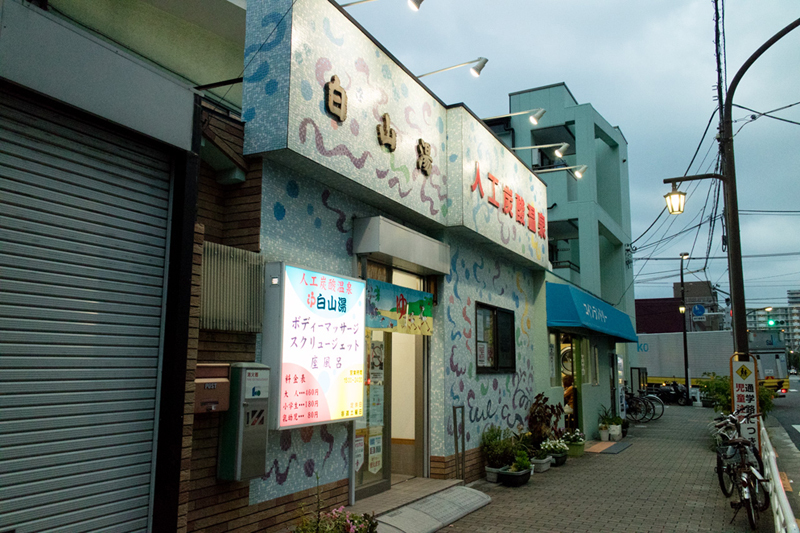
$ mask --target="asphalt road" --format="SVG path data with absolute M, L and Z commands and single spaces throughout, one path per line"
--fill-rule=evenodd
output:
M 790 376 L 790 386 L 785 398 L 776 398 L 774 401 L 775 408 L 769 415 L 774 416 L 781 424 L 792 440 L 795 446 L 800 450 L 800 378 L 797 376 Z

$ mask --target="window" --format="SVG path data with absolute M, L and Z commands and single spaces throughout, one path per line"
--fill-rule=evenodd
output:
M 516 355 L 514 317 L 515 312 L 476 302 L 476 347 L 477 373 L 512 373 L 516 371 Z

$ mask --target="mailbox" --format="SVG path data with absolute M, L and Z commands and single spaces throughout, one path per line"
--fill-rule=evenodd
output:
M 223 415 L 220 431 L 217 477 L 224 480 L 235 481 L 247 480 L 265 475 L 267 470 L 267 451 L 269 391 L 270 368 L 260 363 L 231 363 L 230 368 L 230 405 L 228 411 Z
M 230 389 L 229 373 L 230 365 L 226 363 L 201 364 L 196 365 L 195 394 L 195 398 L 194 413 L 220 412 L 227 411 L 229 407 Z

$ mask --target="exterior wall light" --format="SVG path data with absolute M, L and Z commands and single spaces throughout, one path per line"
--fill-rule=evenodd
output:
M 560 171 L 569 170 L 573 170 L 573 174 L 576 178 L 580 179 L 587 170 L 588 169 L 587 165 L 575 165 L 577 166 L 562 167 L 540 170 L 534 170 L 534 174 L 546 173 Z
M 541 108 L 535 108 L 537 109 L 526 110 L 497 116 L 487 117 L 480 120 L 485 121 L 496 119 L 509 117 L 521 115 L 525 114 L 530 113 L 529 119 L 532 125 L 538 125 L 539 121 L 546 112 L 546 110 Z
M 376 1 L 377 0 L 358 0 L 351 2 L 342 4 L 338 4 L 343 8 Z M 409 7 L 414 11 L 418 11 L 421 5 L 424 0 L 408 0 Z
M 488 59 L 481 57 L 477 59 L 473 60 L 441 69 L 430 72 L 416 76 L 420 78 L 438 73 L 469 65 L 476 63 L 478 63 L 470 69 L 473 76 L 478 77 L 488 61 Z
M 684 210 L 686 197 L 686 193 L 679 191 L 676 183 L 672 183 L 672 191 L 664 196 L 670 215 L 682 214 Z
M 557 158 L 563 158 L 570 145 L 567 143 L 553 143 L 555 144 L 536 145 L 530 146 L 516 147 L 510 148 L 513 150 L 534 149 L 555 148 L 554 153 Z
M 414 11 L 418 11 L 421 5 L 424 0 L 408 0 L 408 4 L 410 8 Z

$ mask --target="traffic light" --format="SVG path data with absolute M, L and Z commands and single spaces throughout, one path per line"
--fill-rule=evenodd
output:
M 772 317 L 768 317 L 767 321 L 767 325 L 770 327 L 771 327 L 775 326 L 776 322 Z

